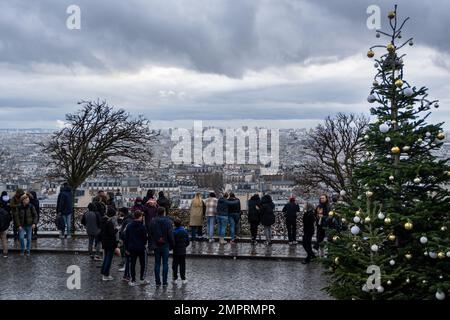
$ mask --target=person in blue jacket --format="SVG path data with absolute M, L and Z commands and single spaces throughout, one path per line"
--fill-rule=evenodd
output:
M 174 223 L 175 228 L 173 233 L 174 235 L 173 261 L 172 265 L 173 277 L 173 281 L 174 285 L 178 279 L 178 266 L 180 269 L 180 274 L 183 285 L 187 283 L 186 276 L 186 247 L 188 247 L 190 243 L 189 240 L 189 236 L 186 230 L 181 224 L 181 220 L 175 218 Z

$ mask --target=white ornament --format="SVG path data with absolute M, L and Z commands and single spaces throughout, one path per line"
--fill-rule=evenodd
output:
M 360 217 L 356 216 L 353 218 L 354 223 L 359 223 L 361 221 Z
M 408 277 L 406 280 L 406 283 L 410 283 L 410 279 Z
M 421 182 L 421 178 L 417 177 L 413 180 L 414 182 L 415 183 L 417 184 Z
M 368 96 L 367 101 L 370 103 L 374 103 L 376 101 L 376 97 L 372 94 Z
M 388 285 L 391 285 L 392 283 L 389 279 L 387 282 Z
M 438 290 L 435 295 L 436 297 L 436 299 L 440 300 L 444 300 L 445 298 L 445 293 L 441 291 Z
M 384 123 L 380 125 L 379 128 L 380 132 L 385 133 L 387 133 L 389 130 L 389 126 L 385 123 Z
M 414 92 L 413 92 L 412 88 L 408 87 L 403 90 L 403 94 L 408 97 L 412 96 Z
M 422 244 L 426 244 L 428 241 L 428 239 L 424 236 L 423 235 L 420 239 L 420 243 Z
M 392 175 L 390 177 L 389 175 L 389 180 L 392 181 L 396 178 Z
M 370 139 L 369 138 L 369 135 L 365 135 L 364 138 L 366 140 Z
M 408 152 L 410 150 L 410 146 L 405 146 L 401 149 L 405 152 Z
M 430 132 L 426 132 L 425 136 L 428 137 L 432 136 L 431 135 L 431 133 Z
M 391 266 L 394 266 L 395 264 L 395 260 L 391 259 L 389 262 Z
M 437 258 L 437 253 L 435 252 L 429 252 L 429 254 L 430 258 L 435 259 Z
M 375 252 L 377 252 L 379 248 L 378 245 L 374 244 L 371 246 L 371 250 Z
M 385 142 L 389 143 L 391 140 L 391 138 L 390 137 L 386 137 L 385 140 Z
M 416 141 L 419 143 L 422 143 L 423 141 L 424 140 L 420 138 Z
M 381 286 L 380 285 L 377 289 L 378 294 L 379 293 L 383 293 L 384 292 L 384 288 Z
M 360 230 L 360 229 L 359 227 L 355 225 L 355 227 L 354 225 L 351 229 L 351 233 L 354 235 L 355 235 L 359 234 Z
M 450 258 L 450 251 L 447 251 L 446 254 L 447 257 Z
M 383 220 L 384 220 L 385 216 L 381 211 L 379 214 L 378 212 L 378 219 Z
M 341 196 L 345 196 L 346 195 L 346 191 L 345 190 L 341 190 L 340 193 Z

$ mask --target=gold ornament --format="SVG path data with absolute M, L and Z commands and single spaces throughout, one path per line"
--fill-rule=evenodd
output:
M 395 241 L 396 237 L 394 234 L 390 234 L 388 237 L 389 240 L 391 241 Z
M 371 221 L 370 217 L 366 217 L 364 220 L 365 223 L 370 223 Z
M 443 259 L 446 257 L 445 253 L 443 252 L 439 252 L 438 254 L 438 258 Z
M 374 56 L 374 51 L 370 49 L 367 53 L 367 55 L 369 58 L 373 58 Z
M 443 132 L 439 132 L 437 135 L 437 137 L 440 141 L 441 140 L 445 139 L 445 134 Z
M 386 47 L 388 52 L 393 53 L 395 50 L 395 46 L 391 43 L 389 43 Z
M 404 228 L 407 230 L 411 230 L 413 228 L 413 224 L 411 222 L 407 222 L 404 224 Z
M 446 172 L 447 176 L 449 176 L 450 178 L 450 171 L 448 171 Z
M 401 88 L 403 85 L 403 81 L 400 79 L 399 79 L 395 81 L 395 86 L 399 88 Z
M 408 253 L 406 255 L 405 253 L 405 258 L 409 260 L 412 258 L 412 254 Z
M 373 192 L 369 191 L 367 191 L 366 194 L 366 196 L 370 198 L 373 194 Z
M 347 220 L 344 218 L 341 219 L 342 223 L 346 223 Z
M 387 216 L 384 220 L 385 225 L 386 224 L 390 224 L 391 223 L 391 219 L 388 217 Z
M 334 259 L 334 262 L 337 266 L 339 263 L 339 257 L 337 257 Z
M 355 216 L 358 216 L 359 217 L 361 213 L 360 212 L 359 210 L 355 212 Z
M 327 214 L 331 217 L 333 217 L 335 213 L 333 212 L 335 211 L 331 211 Z
M 394 19 L 396 15 L 395 12 L 396 11 L 389 11 L 388 14 L 388 18 L 390 19 Z
M 332 239 L 335 243 L 338 239 L 339 241 L 339 236 L 335 235 L 335 237 L 334 235 Z
M 394 154 L 396 154 L 400 153 L 400 148 L 396 146 L 391 148 L 391 152 Z

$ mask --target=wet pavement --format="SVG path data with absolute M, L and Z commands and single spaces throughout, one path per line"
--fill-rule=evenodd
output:
M 295 246 L 284 243 L 275 243 L 268 247 L 262 243 L 254 246 L 247 242 L 241 242 L 234 245 L 229 244 L 221 245 L 217 241 L 213 243 L 203 242 L 192 242 L 187 249 L 188 256 L 209 257 L 218 257 L 231 258 L 235 257 L 246 258 L 295 260 L 296 261 L 303 260 L 306 254 L 301 244 Z M 32 242 L 32 250 L 39 252 L 70 252 L 87 253 L 88 238 L 84 237 L 78 237 L 70 239 L 62 239 L 50 237 L 40 238 Z M 10 249 L 20 250 L 19 242 L 12 239 L 8 239 Z
M 57 254 L 32 252 L 30 257 L 20 256 L 15 252 L 11 252 L 8 258 L 0 258 L 0 299 L 93 299 L 97 300 L 126 299 L 179 299 L 200 300 L 217 299 L 221 300 L 236 299 L 254 300 L 275 299 L 292 300 L 315 299 L 331 299 L 328 295 L 320 289 L 326 285 L 326 277 L 322 274 L 323 270 L 318 263 L 304 265 L 297 261 L 278 261 L 270 259 L 235 259 L 197 258 L 192 257 L 187 259 L 187 277 L 189 282 L 184 286 L 180 283 L 175 285 L 171 284 L 166 288 L 156 288 L 154 284 L 153 267 L 153 259 L 149 256 L 148 275 L 147 279 L 152 282 L 145 286 L 129 287 L 127 283 L 120 280 L 122 273 L 118 271 L 119 258 L 114 258 L 111 274 L 115 279 L 109 282 L 102 282 L 100 275 L 100 262 L 94 261 L 84 254 L 64 253 Z M 66 268 L 71 265 L 76 265 L 80 267 L 81 273 L 81 289 L 69 290 L 65 284 L 70 274 L 66 273 Z

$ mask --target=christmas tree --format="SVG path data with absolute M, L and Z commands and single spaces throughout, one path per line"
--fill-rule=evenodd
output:
M 404 55 L 400 52 L 413 44 L 413 39 L 403 40 L 403 29 L 409 17 L 399 23 L 396 6 L 394 11 L 388 13 L 390 32 L 377 31 L 376 38 L 387 39 L 385 44 L 371 47 L 366 56 L 375 60 L 376 73 L 368 100 L 373 106 L 370 111 L 375 120 L 370 126 L 364 138 L 367 158 L 356 168 L 355 175 L 357 182 L 358 196 L 336 207 L 330 214 L 342 219 L 344 231 L 328 228 L 327 256 L 323 261 L 330 276 L 330 283 L 326 290 L 332 295 L 340 299 L 447 299 L 450 292 L 450 241 L 449 237 L 450 219 L 450 193 L 446 188 L 450 179 L 449 159 L 438 159 L 435 151 L 440 149 L 445 138 L 441 123 L 429 125 L 426 121 L 431 109 L 439 107 L 438 101 L 428 98 L 427 88 L 414 86 L 404 75 Z M 377 56 L 378 49 L 382 55 Z

